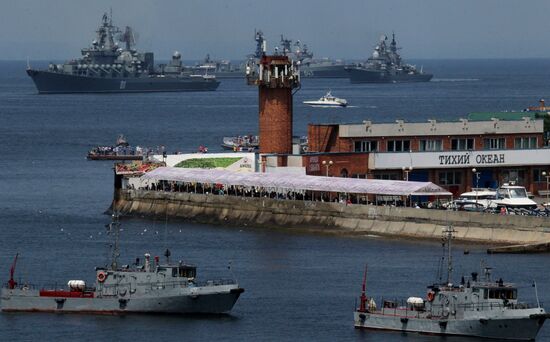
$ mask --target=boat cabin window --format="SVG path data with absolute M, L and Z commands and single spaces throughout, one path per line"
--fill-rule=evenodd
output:
M 512 198 L 527 198 L 527 194 L 525 189 L 523 188 L 512 188 L 510 189 L 509 190 L 511 199 Z
M 194 278 L 196 275 L 196 268 L 194 267 L 182 266 L 184 267 L 176 267 L 172 268 L 172 275 L 173 277 L 177 277 Z
M 506 299 L 508 300 L 517 299 L 517 290 L 515 289 L 484 289 L 484 298 L 487 299 Z

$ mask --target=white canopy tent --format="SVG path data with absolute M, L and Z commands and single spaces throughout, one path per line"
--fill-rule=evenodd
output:
M 451 196 L 452 194 L 439 186 L 430 182 L 366 179 L 331 177 L 273 173 L 243 173 L 214 169 L 194 169 L 161 167 L 142 175 L 141 179 L 145 184 L 154 181 L 168 181 L 209 184 L 221 184 L 228 186 L 261 187 L 265 189 L 269 189 L 302 192 L 309 191 L 382 195 L 403 196 Z

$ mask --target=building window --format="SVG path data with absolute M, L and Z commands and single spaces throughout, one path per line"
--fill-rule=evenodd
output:
M 474 148 L 474 139 L 472 138 L 454 138 L 456 139 L 451 139 L 451 150 L 473 150 Z
M 505 149 L 506 147 L 505 142 L 505 138 L 488 138 L 484 139 L 484 148 L 487 149 Z
M 354 144 L 354 152 L 373 152 L 378 150 L 378 142 L 376 141 L 370 141 L 366 140 L 368 141 L 355 141 Z
M 442 140 L 420 140 L 419 143 L 419 151 L 442 151 Z
M 446 171 L 442 172 L 439 172 L 439 185 L 458 185 L 462 184 L 461 179 L 462 174 L 461 171 Z
M 517 149 L 533 149 L 537 147 L 537 138 L 535 137 L 521 137 L 519 138 L 515 138 L 514 143 L 514 148 Z
M 401 180 L 400 174 L 398 173 L 393 172 L 391 173 L 383 173 L 375 174 L 374 177 L 375 179 L 392 180 Z
M 387 143 L 387 151 L 390 152 L 401 152 L 410 151 L 410 140 L 389 140 Z
M 509 170 L 505 170 L 501 171 L 502 182 L 504 183 L 508 183 L 512 182 L 517 185 L 524 185 L 525 177 L 525 172 L 524 170 L 512 169 L 507 169 Z

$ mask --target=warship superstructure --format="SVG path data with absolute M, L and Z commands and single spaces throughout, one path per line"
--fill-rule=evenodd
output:
M 307 44 L 303 44 L 299 40 L 292 44 L 292 40 L 288 39 L 281 35 L 279 50 L 282 54 L 286 55 L 295 60 L 300 62 L 300 72 L 303 77 L 314 78 L 347 78 L 348 74 L 346 68 L 352 66 L 346 64 L 341 60 L 334 60 L 329 58 L 315 59 L 312 52 L 308 48 Z
M 424 73 L 422 68 L 419 70 L 413 65 L 405 63 L 401 58 L 397 51 L 398 49 L 394 33 L 389 47 L 386 43 L 388 37 L 383 34 L 371 57 L 364 63 L 346 68 L 351 83 L 390 83 L 413 82 L 426 82 L 431 80 L 433 75 L 428 73 Z
M 135 41 L 135 35 L 132 29 L 127 26 L 124 31 L 113 25 L 112 18 L 105 13 L 102 18 L 102 22 L 90 47 L 82 49 L 82 57 L 68 61 L 63 64 L 50 64 L 47 70 L 37 70 L 28 66 L 27 73 L 33 80 L 39 93 L 45 94 L 58 93 L 111 93 L 134 92 L 172 92 L 195 91 L 212 91 L 217 89 L 219 83 L 213 75 L 203 74 L 189 74 L 182 65 L 181 54 L 176 51 L 167 65 L 154 66 L 154 54 L 150 52 L 141 53 L 134 49 Z
M 66 288 L 46 288 L 35 286 L 29 283 L 17 283 L 14 279 L 15 264 L 17 260 L 17 255 L 10 271 L 10 279 L 1 290 L 0 305 L 2 311 L 15 312 L 95 313 L 100 314 L 148 313 L 179 314 L 207 313 L 213 314 L 230 312 L 243 290 L 234 279 L 198 281 L 196 267 L 181 261 L 174 263 L 170 261 L 170 250 L 165 251 L 166 262 L 161 264 L 159 256 L 153 258 L 147 253 L 142 264 L 138 257 L 133 265 L 118 265 L 118 235 L 120 230 L 117 216 L 114 214 L 114 220 L 109 226 L 109 231 L 116 236 L 112 249 L 112 261 L 110 266 L 96 268 L 94 285 L 90 286 L 83 280 L 69 280 Z
M 266 42 L 262 30 L 255 30 L 254 37 L 256 44 L 256 48 L 254 53 L 247 56 L 246 61 L 236 65 L 228 60 L 219 60 L 211 59 L 209 53 L 200 64 L 196 65 L 194 69 L 197 71 L 204 70 L 215 75 L 219 79 L 240 78 L 245 78 L 247 66 L 254 65 L 256 60 L 259 60 L 262 56 L 266 48 Z
M 358 328 L 443 335 L 454 335 L 469 336 L 502 340 L 534 340 L 548 316 L 538 301 L 534 306 L 518 301 L 518 288 L 515 284 L 504 282 L 501 278 L 495 281 L 491 279 L 491 268 L 484 267 L 484 279 L 478 279 L 478 275 L 475 271 L 468 280 L 463 277 L 458 285 L 453 284 L 451 276 L 453 271 L 451 245 L 454 229 L 447 227 L 444 231 L 444 241 L 447 245 L 447 280 L 437 282 L 429 286 L 426 298 L 410 297 L 401 305 L 395 300 L 383 300 L 379 308 L 374 299 L 366 297 L 366 268 L 360 299 L 360 305 L 354 313 L 354 326 Z

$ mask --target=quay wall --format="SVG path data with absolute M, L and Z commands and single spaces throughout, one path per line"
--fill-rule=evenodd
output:
M 550 220 L 546 218 L 525 216 L 488 214 L 472 212 L 461 212 L 400 207 L 381 206 L 286 200 L 279 200 L 267 198 L 252 198 L 201 194 L 139 190 L 117 189 L 115 193 L 115 207 L 125 215 L 160 217 L 175 217 L 205 223 L 305 230 L 324 233 L 348 235 L 376 235 L 400 238 L 440 239 L 444 225 L 452 224 L 457 232 L 455 234 L 456 239 L 473 242 L 497 244 L 522 244 L 550 242 Z

